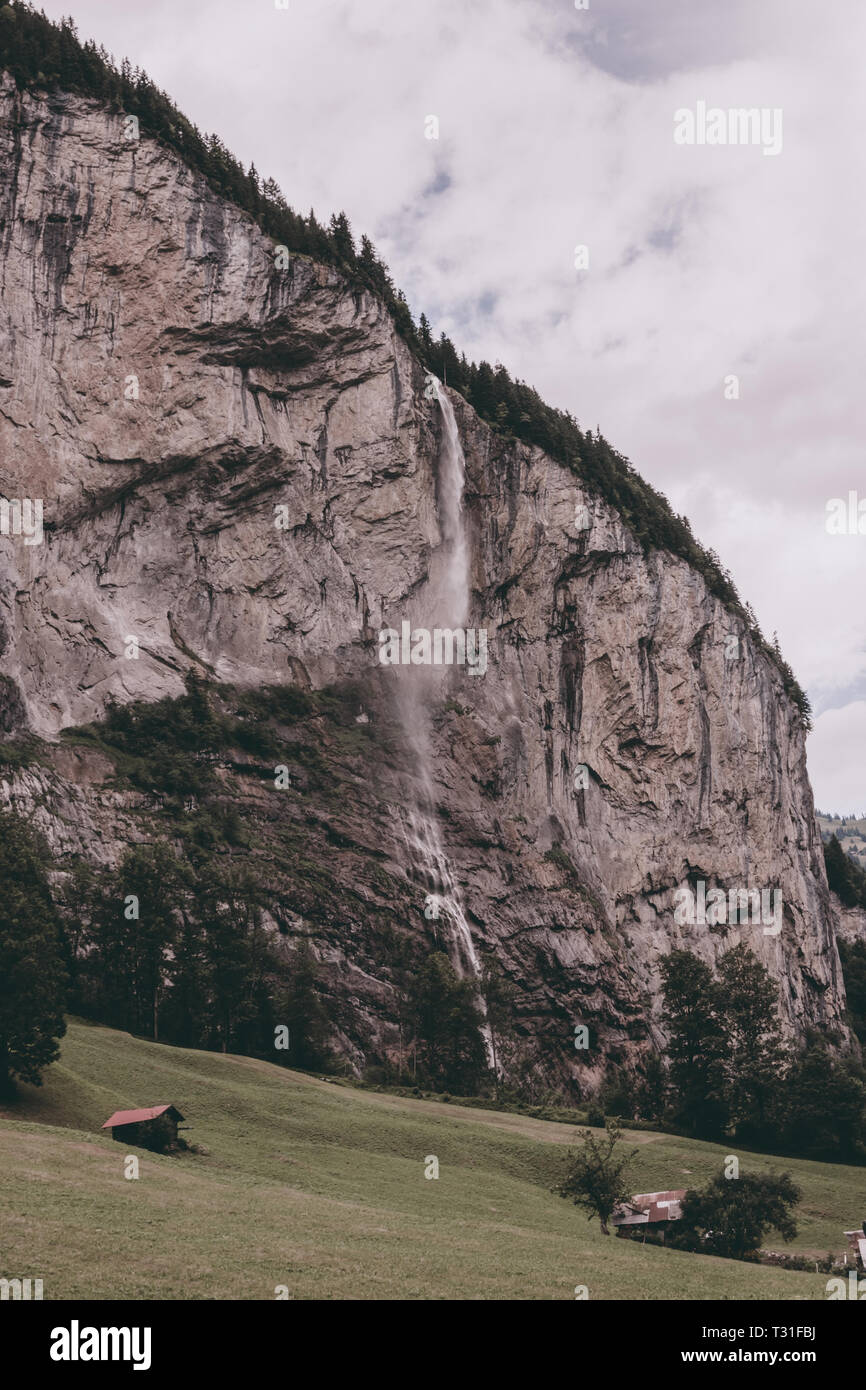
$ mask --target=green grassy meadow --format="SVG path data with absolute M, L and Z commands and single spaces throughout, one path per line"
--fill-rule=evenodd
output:
M 283 1284 L 293 1299 L 575 1299 L 575 1286 L 586 1285 L 590 1299 L 823 1300 L 827 1275 L 786 1271 L 639 1245 L 599 1234 L 598 1225 L 551 1191 L 577 1133 L 572 1126 L 434 1101 L 395 1097 L 309 1077 L 258 1060 L 161 1046 L 108 1029 L 71 1021 L 60 1061 L 47 1070 L 43 1088 L 24 1087 L 19 1102 L 0 1111 L 0 1276 L 42 1278 L 47 1299 L 272 1299 Z M 788 1168 L 803 1189 L 799 1236 L 790 1249 L 819 1254 L 844 1249 L 843 1230 L 858 1224 L 866 1210 L 866 1169 L 740 1154 L 741 1171 Z M 139 1149 L 140 1178 L 124 1178 L 125 1148 L 99 1130 L 114 1109 L 173 1101 L 193 1128 L 185 1136 L 208 1154 L 160 1157 Z M 721 1167 L 727 1150 L 718 1146 L 640 1130 L 627 1136 L 640 1151 L 632 1170 L 633 1191 L 697 1185 Z M 427 1155 L 439 1158 L 439 1179 L 424 1178 Z

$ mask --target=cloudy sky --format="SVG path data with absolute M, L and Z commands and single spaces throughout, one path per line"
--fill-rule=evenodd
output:
M 580 9 L 574 0 L 289 0 L 284 10 L 273 0 L 41 0 L 51 18 L 72 11 L 80 32 L 144 68 L 202 130 L 218 132 L 240 158 L 277 179 L 291 205 L 325 215 L 344 207 L 356 232 L 370 234 L 413 306 L 471 356 L 500 362 L 612 441 L 718 551 L 769 636 L 775 631 L 817 714 L 808 760 L 819 808 L 866 812 L 866 535 L 826 533 L 827 500 L 866 495 L 863 242 L 866 91 L 859 68 L 866 37 L 866 5 L 856 0 L 590 0 Z M 762 145 L 676 144 L 674 111 L 707 107 L 782 110 L 782 151 L 765 155 Z M 574 268 L 577 245 L 588 247 L 588 269 Z M 726 378 L 738 377 L 739 398 L 726 399 Z M 431 114 L 438 118 L 439 139 L 426 139 Z

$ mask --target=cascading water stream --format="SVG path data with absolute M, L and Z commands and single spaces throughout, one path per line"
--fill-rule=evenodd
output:
M 446 668 L 408 665 L 400 670 L 397 703 L 408 741 L 415 756 L 416 773 L 407 805 L 403 808 L 405 841 L 409 855 L 411 876 L 422 885 L 451 935 L 450 945 L 453 965 L 461 976 L 479 978 L 482 970 L 458 887 L 453 878 L 442 842 L 437 814 L 428 710 L 446 678 Z M 463 517 L 465 462 L 454 411 L 438 380 L 436 390 L 444 425 L 437 482 L 437 506 L 442 541 L 431 557 L 428 581 L 412 606 L 411 619 L 414 627 L 461 629 L 469 615 L 469 555 Z M 493 1066 L 493 1052 L 488 1028 L 483 1030 L 488 1059 Z
M 443 544 L 433 553 L 427 590 L 440 626 L 458 627 L 465 624 L 469 611 L 469 555 L 463 516 L 463 498 L 465 483 L 465 461 L 453 406 L 438 381 L 436 387 L 444 425 L 437 499 Z

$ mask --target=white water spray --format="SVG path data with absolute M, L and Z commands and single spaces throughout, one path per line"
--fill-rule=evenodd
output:
M 404 839 L 409 853 L 410 873 L 436 902 L 446 931 L 450 929 L 452 961 L 459 975 L 480 978 L 481 968 L 459 888 L 454 880 L 442 842 L 437 813 L 428 709 L 447 675 L 441 667 L 408 666 L 401 669 L 396 700 L 407 739 L 415 755 L 416 773 L 411 799 L 404 811 Z M 411 618 L 414 626 L 454 628 L 464 627 L 469 614 L 469 554 L 463 516 L 465 461 L 453 408 L 440 383 L 436 381 L 436 394 L 442 413 L 444 426 L 437 482 L 437 506 L 442 541 L 431 557 L 427 583 L 413 604 Z M 489 1064 L 494 1065 L 488 1028 L 483 1029 Z

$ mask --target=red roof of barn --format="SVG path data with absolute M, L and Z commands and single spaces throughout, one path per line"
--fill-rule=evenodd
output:
M 112 1128 L 146 1121 L 154 1119 L 172 1109 L 180 1120 L 184 1118 L 172 1104 L 164 1104 L 147 1108 L 115 1112 L 103 1125 L 102 1128 Z

